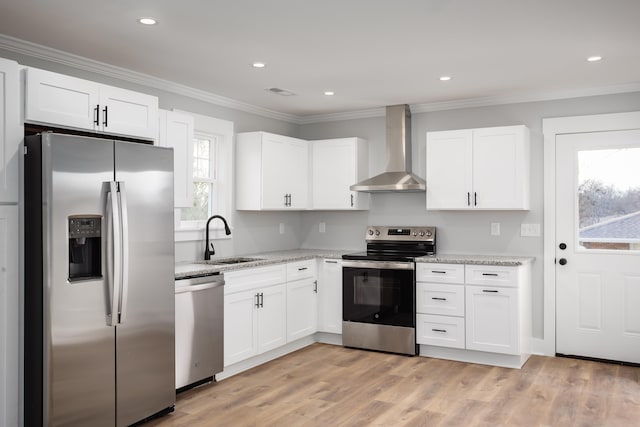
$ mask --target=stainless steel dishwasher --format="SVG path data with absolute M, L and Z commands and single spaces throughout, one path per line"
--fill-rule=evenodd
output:
M 223 371 L 223 353 L 224 291 L 225 280 L 222 274 L 200 277 L 190 277 L 175 281 L 175 338 L 176 388 L 179 392 L 209 382 L 213 381 L 215 374 Z

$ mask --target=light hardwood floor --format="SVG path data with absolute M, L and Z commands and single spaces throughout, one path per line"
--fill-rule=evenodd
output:
M 256 426 L 565 426 L 640 426 L 640 368 L 563 358 L 533 356 L 521 370 L 494 367 L 419 357 L 411 357 L 351 349 L 323 344 L 315 344 L 301 350 L 215 384 L 203 386 L 178 395 L 175 413 L 145 424 L 145 427 Z

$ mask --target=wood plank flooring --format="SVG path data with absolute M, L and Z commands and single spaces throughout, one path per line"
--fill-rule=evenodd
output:
M 597 426 L 640 426 L 640 368 L 572 359 L 533 356 L 521 370 L 494 367 L 420 357 L 411 357 L 351 349 L 323 344 L 316 344 L 215 384 L 203 386 L 178 395 L 175 413 L 150 422 L 144 427 L 265 426 Z

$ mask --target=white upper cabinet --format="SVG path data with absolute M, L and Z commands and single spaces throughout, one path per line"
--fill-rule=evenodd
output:
M 194 132 L 194 117 L 188 114 L 164 110 L 159 110 L 159 132 L 157 145 L 167 147 L 173 148 L 174 154 L 174 207 L 191 207 L 193 204 L 193 196 L 192 173 L 193 163 L 192 159 Z
M 312 209 L 319 210 L 364 210 L 369 208 L 369 193 L 351 191 L 350 186 L 368 177 L 368 151 L 366 141 L 360 138 L 346 138 L 312 141 Z
M 304 210 L 308 208 L 309 176 L 308 170 L 309 162 L 309 142 L 300 139 L 263 132 L 237 133 L 236 160 L 236 209 L 241 210 Z
M 26 79 L 25 121 L 93 131 L 151 139 L 156 139 L 158 127 L 158 101 L 157 97 L 60 74 L 34 68 L 26 68 Z
M 497 210 L 528 210 L 530 205 L 530 164 L 529 131 L 524 125 L 435 132 L 427 132 L 426 166 L 427 184 L 426 196 L 427 210 L 463 210 L 474 209 Z
M 18 203 L 19 161 L 18 148 L 23 137 L 24 131 L 20 119 L 20 77 L 19 66 L 16 62 L 0 58 L 0 203 Z

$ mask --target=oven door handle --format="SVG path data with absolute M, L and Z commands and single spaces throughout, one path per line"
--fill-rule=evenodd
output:
M 382 261 L 361 261 L 343 260 L 342 264 L 343 268 L 361 268 L 383 270 L 381 269 L 402 270 L 415 270 L 415 262 L 404 262 Z

